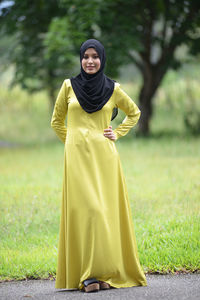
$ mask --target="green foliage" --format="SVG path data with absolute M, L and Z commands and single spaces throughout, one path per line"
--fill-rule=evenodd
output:
M 52 102 L 56 101 L 54 93 L 56 88 L 61 85 L 61 80 L 70 74 L 71 67 L 73 64 L 73 60 L 72 53 L 66 57 L 59 57 L 54 55 L 52 48 L 52 46 L 47 49 L 49 42 L 54 43 L 52 35 L 47 33 L 51 22 L 57 16 L 61 17 L 64 15 L 64 11 L 60 8 L 58 0 L 54 0 L 46 1 L 42 0 L 32 1 L 28 1 L 15 0 L 11 6 L 4 8 L 0 17 L 0 22 L 5 34 L 16 35 L 16 44 L 14 50 L 11 44 L 12 52 L 10 58 L 10 62 L 15 64 L 16 73 L 13 79 L 13 84 L 19 83 L 24 88 L 32 92 L 38 91 L 42 89 L 46 89 Z M 65 50 L 70 50 L 68 38 L 64 40 L 67 42 Z M 53 32 L 57 35 L 55 26 L 51 26 Z M 64 49 L 59 49 L 57 56 L 61 53 Z M 56 41 L 58 44 L 58 39 Z
M 10 67 L 10 58 L 12 54 L 13 48 L 15 48 L 16 44 L 16 36 L 9 36 L 5 34 L 4 30 L 0 30 L 0 73 L 2 73 L 6 71 L 6 69 Z
M 52 68 L 55 68 L 55 76 L 61 80 L 65 78 L 64 75 L 68 77 L 73 74 L 74 68 L 77 62 L 74 53 L 74 49 L 73 45 L 71 41 L 69 32 L 70 30 L 67 18 L 63 17 L 64 18 L 53 18 L 49 26 L 49 30 L 45 36 L 43 43 L 44 47 L 44 58 L 49 61 L 49 66 L 52 66 Z

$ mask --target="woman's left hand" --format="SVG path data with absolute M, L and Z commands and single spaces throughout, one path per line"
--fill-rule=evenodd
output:
M 104 136 L 114 141 L 116 140 L 116 137 L 114 131 L 112 130 L 112 126 L 108 126 L 110 127 L 106 129 L 104 129 Z

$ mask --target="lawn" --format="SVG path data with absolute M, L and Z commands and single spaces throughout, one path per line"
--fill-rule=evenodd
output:
M 199 179 L 200 169 L 200 139 L 188 138 L 187 140 L 174 138 L 146 139 L 138 138 L 117 141 L 116 145 L 120 154 L 128 188 L 141 264 L 146 272 L 157 272 L 161 273 L 183 271 L 194 271 L 200 268 L 199 235 L 200 230 L 199 215 L 200 183 Z M 59 143 L 20 148 L 2 149 L 0 157 L 1 173 L 0 207 L 1 211 L 0 222 L 0 271 L 1 279 L 44 278 L 55 275 L 56 267 L 59 221 L 63 168 L 63 144 Z

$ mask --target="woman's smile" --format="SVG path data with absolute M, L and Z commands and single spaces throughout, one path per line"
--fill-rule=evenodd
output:
M 90 73 L 89 72 L 94 70 L 95 68 L 95 66 L 87 66 L 86 69 L 87 70 L 86 73 Z

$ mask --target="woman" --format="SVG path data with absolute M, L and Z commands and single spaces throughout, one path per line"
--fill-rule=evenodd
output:
M 127 287 L 142 285 L 146 285 L 146 279 L 139 262 L 136 242 L 127 190 L 118 152 L 115 145 L 115 141 L 126 134 L 138 121 L 140 114 L 138 107 L 125 92 L 121 89 L 119 84 L 109 78 L 104 74 L 105 60 L 105 53 L 103 45 L 95 39 L 90 39 L 83 43 L 80 49 L 80 56 L 81 70 L 79 75 L 70 79 L 64 80 L 56 101 L 52 118 L 51 125 L 65 145 L 63 190 L 60 225 L 58 260 L 56 283 L 56 288 L 79 289 L 86 292 L 97 291 L 101 289 Z M 122 109 L 127 115 L 123 122 L 114 131 L 110 125 L 113 111 L 118 108 Z M 67 114 L 67 127 L 64 125 Z

